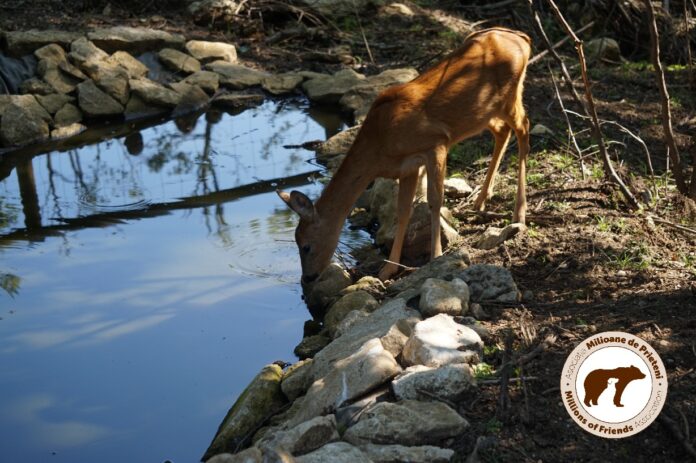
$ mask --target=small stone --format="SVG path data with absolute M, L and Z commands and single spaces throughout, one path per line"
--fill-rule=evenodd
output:
M 273 75 L 263 77 L 261 83 L 263 89 L 274 95 L 279 95 L 289 93 L 293 91 L 303 82 L 304 78 L 296 73 L 287 73 L 283 74 Z
M 429 278 L 423 284 L 421 288 L 421 294 L 419 304 L 419 310 L 424 317 L 428 317 L 442 313 L 453 315 L 461 315 L 468 312 L 469 292 L 469 288 L 465 282 L 457 278 L 450 282 L 433 278 Z
M 471 328 L 457 324 L 450 315 L 439 314 L 416 324 L 411 335 L 405 345 L 403 352 L 403 361 L 408 365 L 423 365 L 435 367 L 456 363 L 477 363 L 480 357 L 480 353 L 483 347 L 483 343 L 479 335 Z
M 324 333 L 306 337 L 295 347 L 294 352 L 297 357 L 301 360 L 312 358 L 327 345 L 330 343 L 331 339 L 328 335 Z
M 485 320 L 491 317 L 484 311 L 480 303 L 473 303 L 471 304 L 470 305 L 470 311 L 474 318 L 478 320 Z
M 244 110 L 262 105 L 264 99 L 262 95 L 254 94 L 224 94 L 216 97 L 212 100 L 212 104 L 216 107 L 223 109 L 234 114 L 240 113 Z
M 70 93 L 74 91 L 80 80 L 63 72 L 60 67 L 42 59 L 37 66 L 37 74 L 54 89 L 57 93 Z
M 82 67 L 88 62 L 102 61 L 108 59 L 109 55 L 101 49 L 85 38 L 83 37 L 73 42 L 70 47 L 69 57 L 77 66 Z
M 549 135 L 553 135 L 553 131 L 547 127 L 541 124 L 537 124 L 529 131 L 530 135 L 540 136 Z
M 211 42 L 205 41 L 191 40 L 186 43 L 185 47 L 189 54 L 201 62 L 204 63 L 221 60 L 231 63 L 235 63 L 237 60 L 237 54 L 235 46 L 232 44 L 221 42 Z
M 393 3 L 386 5 L 380 9 L 380 12 L 384 14 L 391 15 L 410 17 L 414 16 L 415 14 L 411 8 L 406 5 L 402 3 Z
M 317 78 L 306 81 L 302 84 L 303 89 L 309 98 L 313 101 L 327 103 L 338 103 L 342 96 L 349 90 L 366 79 L 364 75 L 359 74 L 352 70 L 347 69 L 338 72 L 331 76 Z
M 374 297 L 380 297 L 384 293 L 385 289 L 384 283 L 376 277 L 366 276 L 361 278 L 354 284 L 343 289 L 339 294 L 343 296 L 353 292 L 360 291 L 366 292 Z
M 132 119 L 150 116 L 167 113 L 168 109 L 162 106 L 153 105 L 146 102 L 136 94 L 131 93 L 131 95 L 125 109 L 125 114 L 128 119 Z
M 35 97 L 39 103 L 48 113 L 53 115 L 67 104 L 73 102 L 74 98 L 70 96 L 62 94 L 53 93 L 48 95 L 39 95 Z
M 258 85 L 260 85 L 266 74 L 262 72 L 241 65 L 233 64 L 223 61 L 215 61 L 204 66 L 209 70 L 219 74 L 220 84 L 239 90 Z
M 178 83 L 178 87 L 174 89 L 183 95 L 179 103 L 172 112 L 172 116 L 175 117 L 199 111 L 208 106 L 210 99 L 206 92 L 196 85 L 191 85 L 184 83 Z M 173 86 L 177 84 L 172 84 Z
M 214 93 L 218 90 L 219 86 L 219 76 L 217 73 L 210 71 L 199 71 L 192 74 L 185 78 L 183 82 L 193 85 L 197 85 L 205 91 L 210 94 Z
M 344 288 L 352 284 L 352 279 L 346 270 L 338 264 L 332 262 L 319 276 L 315 282 L 303 288 L 308 295 L 306 299 L 307 306 L 311 313 L 321 313 L 338 295 Z
M 25 94 L 44 95 L 54 94 L 56 90 L 51 85 L 44 81 L 34 77 L 26 80 L 22 83 L 19 89 L 21 94 Z
M 590 62 L 599 60 L 613 64 L 617 64 L 621 63 L 622 59 L 620 47 L 617 41 L 611 38 L 599 38 L 587 41 L 584 45 L 585 49 L 585 55 Z
M 509 270 L 501 267 L 485 264 L 476 264 L 460 272 L 457 276 L 468 283 L 472 300 L 479 301 L 517 302 L 521 296 Z
M 134 93 L 144 101 L 148 103 L 160 106 L 173 108 L 177 106 L 181 100 L 181 95 L 175 91 L 167 88 L 155 82 L 145 78 L 141 79 L 130 79 L 129 84 L 132 92 Z
M 445 193 L 446 196 L 453 199 L 458 199 L 466 197 L 470 195 L 474 191 L 464 179 L 454 177 L 456 178 L 447 178 L 444 183 Z
M 509 239 L 515 236 L 518 232 L 522 232 L 526 231 L 526 225 L 519 223 L 513 223 L 502 229 L 494 227 L 489 227 L 477 241 L 473 246 L 477 248 L 486 250 L 493 249 Z
M 286 397 L 292 402 L 300 396 L 305 394 L 307 390 L 311 385 L 312 381 L 311 372 L 312 359 L 306 359 L 295 363 L 289 367 L 284 373 L 281 382 L 281 388 Z
M 117 51 L 108 58 L 108 61 L 112 64 L 118 65 L 125 69 L 128 75 L 129 79 L 134 79 L 144 77 L 146 77 L 149 71 L 146 65 L 141 62 L 125 51 Z
M 93 117 L 112 116 L 122 114 L 124 110 L 123 106 L 109 95 L 98 88 L 93 81 L 88 80 L 81 83 L 77 86 L 78 94 L 78 103 L 80 108 L 87 117 Z
M 335 332 L 338 325 L 345 317 L 350 312 L 356 310 L 361 310 L 367 312 L 373 312 L 379 305 L 377 301 L 369 293 L 362 291 L 355 291 L 344 296 L 333 304 L 328 310 L 324 318 L 324 325 L 332 337 L 335 337 Z
M 165 48 L 158 53 L 160 61 L 166 66 L 174 71 L 188 74 L 200 71 L 202 66 L 198 60 L 187 54 L 173 49 Z
M 62 139 L 72 137 L 82 132 L 87 129 L 83 124 L 77 123 L 73 123 L 73 124 L 61 126 L 51 131 L 51 139 Z
M 80 110 L 73 104 L 67 102 L 61 109 L 57 111 L 54 117 L 55 124 L 57 127 L 70 125 L 74 123 L 82 121 L 83 116 Z
M 267 434 L 255 445 L 262 449 L 279 449 L 284 450 L 297 457 L 313 451 L 329 443 L 340 439 L 336 426 L 336 420 L 334 415 L 315 417 L 288 430 Z

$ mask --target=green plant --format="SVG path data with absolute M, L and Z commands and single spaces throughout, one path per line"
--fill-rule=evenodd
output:
M 481 362 L 473 366 L 474 377 L 477 379 L 484 379 L 492 377 L 495 373 L 495 370 L 493 366 L 485 362 Z
M 621 270 L 645 270 L 650 266 L 651 260 L 649 251 L 645 245 L 641 243 L 630 243 L 627 247 L 617 252 L 611 251 L 605 253 L 609 266 Z
M 496 343 L 492 345 L 484 345 L 483 352 L 485 357 L 486 356 L 490 356 L 495 354 L 501 351 L 501 350 Z
M 493 434 L 498 434 L 502 429 L 503 423 L 499 420 L 494 417 L 487 421 L 485 426 L 486 432 Z
M 598 231 L 603 232 L 607 232 L 611 231 L 611 225 L 608 219 L 603 216 L 595 216 L 595 220 L 597 224 L 597 227 Z

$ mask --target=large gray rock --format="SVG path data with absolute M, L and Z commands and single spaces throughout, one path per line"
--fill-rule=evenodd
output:
M 584 44 L 585 55 L 590 62 L 602 61 L 614 64 L 621 63 L 622 57 L 620 47 L 617 41 L 611 38 L 598 38 L 587 41 Z
M 454 437 L 462 433 L 469 426 L 468 422 L 443 402 L 425 402 L 409 400 L 405 400 L 397 403 L 382 402 L 377 404 L 363 414 L 359 422 L 347 430 L 343 436 L 344 440 L 358 446 L 370 444 L 389 444 L 414 445 L 435 444 L 447 438 Z
M 240 396 L 224 418 L 212 442 L 203 457 L 204 461 L 217 454 L 233 451 L 241 443 L 250 437 L 250 433 L 256 429 L 261 423 L 284 406 L 286 400 L 281 390 L 280 385 L 283 370 L 277 365 L 273 364 L 265 367 L 260 372 L 251 382 Z
M 81 83 L 77 86 L 78 96 L 78 104 L 83 113 L 88 117 L 97 117 L 114 116 L 123 113 L 124 108 L 119 102 L 103 91 L 99 89 L 93 81 L 88 80 Z
M 48 113 L 52 115 L 59 111 L 62 107 L 68 103 L 74 102 L 74 98 L 70 96 L 62 94 L 54 93 L 47 95 L 37 95 L 36 98 L 39 103 Z
M 411 335 L 403 348 L 403 362 L 407 365 L 424 365 L 434 367 L 457 363 L 477 363 L 480 357 L 480 353 L 483 347 L 483 342 L 478 334 L 470 328 L 456 323 L 450 315 L 439 314 L 416 324 Z
M 325 76 L 308 80 L 303 83 L 302 87 L 309 98 L 313 101 L 325 103 L 338 103 L 341 98 L 346 92 L 366 79 L 364 75 L 359 74 L 352 70 L 346 69 L 337 72 L 331 76 Z
M 323 332 L 318 334 L 304 337 L 300 343 L 295 348 L 293 352 L 300 360 L 311 359 L 331 342 L 331 339 L 327 332 Z
M 300 396 L 305 394 L 312 382 L 311 369 L 312 359 L 306 359 L 295 363 L 289 367 L 284 373 L 281 383 L 281 388 L 286 397 L 291 401 L 293 401 Z
M 206 69 L 218 73 L 220 80 L 220 84 L 239 90 L 258 85 L 260 85 L 263 79 L 267 74 L 248 67 L 219 60 L 205 65 Z
M 364 320 L 369 317 L 370 313 L 362 310 L 353 310 L 346 315 L 336 326 L 333 333 L 333 339 L 337 338 L 347 333 L 358 323 Z
M 122 26 L 112 27 L 113 28 L 98 29 L 87 34 L 87 38 L 100 48 L 110 53 L 121 50 L 136 54 L 159 49 L 166 47 L 178 49 L 182 49 L 185 42 L 184 36 L 177 34 L 172 34 L 164 31 L 145 28 L 138 28 Z
M 60 70 L 73 77 L 80 80 L 84 80 L 87 78 L 82 71 L 68 61 L 68 55 L 62 47 L 56 44 L 49 44 L 35 51 L 34 54 L 39 61 L 43 60 L 54 67 L 58 67 Z
M 196 85 L 200 87 L 205 91 L 210 94 L 214 94 L 218 90 L 219 86 L 219 76 L 217 73 L 210 71 L 198 71 L 186 77 L 183 81 L 184 82 L 192 85 Z
M 332 337 L 335 337 L 336 328 L 349 312 L 356 310 L 361 310 L 367 312 L 373 312 L 379 305 L 376 299 L 371 295 L 364 291 L 355 291 L 347 294 L 333 304 L 328 310 L 324 318 L 324 325 Z
M 300 75 L 296 73 L 285 73 L 283 74 L 272 75 L 263 77 L 261 84 L 263 88 L 271 94 L 278 95 L 289 93 L 293 91 L 303 82 L 304 78 Z
M 0 140 L 4 146 L 25 145 L 30 144 L 46 140 L 50 134 L 49 129 L 50 115 L 38 103 L 33 95 L 23 95 L 12 98 L 10 103 L 2 109 L 0 121 Z
M 126 69 L 119 65 L 106 60 L 100 60 L 95 59 L 89 60 L 82 64 L 81 69 L 103 90 L 122 104 L 126 104 L 129 98 L 129 74 Z
M 35 77 L 32 77 L 22 82 L 19 89 L 21 94 L 46 95 L 53 94 L 57 91 L 51 85 L 44 81 Z
M 344 403 L 357 397 L 381 385 L 401 372 L 401 368 L 390 352 L 386 350 L 378 337 L 366 342 L 356 351 L 351 355 L 335 362 L 327 374 L 314 382 L 305 395 L 304 407 L 290 420 L 288 426 L 294 426 L 313 417 L 333 412 Z
M 108 59 L 109 55 L 84 37 L 83 37 L 71 43 L 69 57 L 77 66 L 81 67 L 91 61 L 102 61 Z
M 56 126 L 66 126 L 82 121 L 83 117 L 81 112 L 74 104 L 68 103 L 63 106 L 62 108 L 57 111 L 54 117 L 54 121 Z
M 237 114 L 242 112 L 247 109 L 256 107 L 262 104 L 264 100 L 263 95 L 255 94 L 222 94 L 217 96 L 213 99 L 212 104 L 217 107 L 233 114 Z
M 414 463 L 449 463 L 454 455 L 454 450 L 431 446 L 415 446 L 393 445 L 383 445 L 367 444 L 360 447 L 364 454 L 374 463 L 401 463 L 405 462 Z
M 197 59 L 187 54 L 177 50 L 169 48 L 166 48 L 159 51 L 158 56 L 160 61 L 167 67 L 176 72 L 187 74 L 197 72 L 201 70 L 201 64 Z
M 352 283 L 352 279 L 348 273 L 343 267 L 336 263 L 331 263 L 319 276 L 315 281 L 304 288 L 306 297 L 306 303 L 311 313 L 320 313 L 337 298 L 340 291 Z
M 461 399 L 476 386 L 471 367 L 467 364 L 452 364 L 436 368 L 419 365 L 409 367 L 396 377 L 391 383 L 394 394 L 398 399 L 432 400 L 433 396 L 456 402 Z
M 135 79 L 144 77 L 148 74 L 148 70 L 147 66 L 135 58 L 127 52 L 123 51 L 117 51 L 108 58 L 109 63 L 120 66 L 125 69 L 130 79 Z
M 471 300 L 478 301 L 515 302 L 520 299 L 521 295 L 514 281 L 511 273 L 506 269 L 501 267 L 485 264 L 476 264 L 458 273 L 458 277 L 467 282 L 471 293 Z
M 144 101 L 153 105 L 172 108 L 176 107 L 181 101 L 182 95 L 175 91 L 167 88 L 149 79 L 141 78 L 143 79 L 131 79 L 129 83 L 131 91 Z
M 444 255 L 436 259 L 421 267 L 416 271 L 398 280 L 387 288 L 387 294 L 392 295 L 406 292 L 413 293 L 409 298 L 418 295 L 419 291 L 413 288 L 420 288 L 427 278 L 436 278 L 445 280 L 449 280 L 455 276 L 459 276 L 460 272 L 468 267 L 470 259 L 467 253 L 463 250 L 458 250 L 450 254 Z M 469 283 L 466 278 L 460 277 L 464 281 Z
M 46 45 L 54 43 L 65 48 L 69 46 L 71 42 L 82 36 L 80 33 L 55 30 L 31 30 L 27 31 L 7 31 L 2 33 L 2 40 L 5 49 L 9 56 L 18 58 L 34 51 Z
M 210 99 L 206 92 L 196 85 L 191 85 L 183 82 L 179 82 L 171 85 L 174 90 L 181 94 L 181 98 L 179 103 L 172 112 L 172 117 L 177 117 L 202 110 L 208 106 Z
M 493 249 L 516 235 L 520 232 L 524 232 L 526 229 L 526 225 L 519 223 L 513 223 L 501 229 L 496 227 L 489 227 L 479 238 L 474 245 L 475 248 L 486 250 Z
M 325 163 L 329 160 L 338 156 L 345 156 L 352 145 L 359 130 L 360 130 L 360 126 L 355 126 L 342 131 L 325 141 L 317 149 L 316 154 L 319 162 Z
M 371 461 L 356 447 L 344 442 L 337 442 L 328 444 L 317 450 L 306 455 L 296 458 L 296 463 L 325 463 L 329 462 L 334 463 L 371 463 Z
M 232 44 L 221 42 L 214 42 L 194 40 L 191 40 L 186 43 L 185 47 L 189 54 L 198 60 L 202 63 L 206 63 L 219 60 L 234 63 L 237 61 L 237 54 L 235 46 Z
M 262 449 L 280 449 L 286 451 L 294 456 L 304 455 L 317 449 L 328 443 L 339 440 L 339 436 L 336 426 L 335 416 L 333 414 L 326 416 L 319 416 L 299 424 L 286 431 L 281 430 L 267 434 L 255 445 Z
M 167 113 L 169 109 L 163 106 L 158 106 L 147 102 L 133 92 L 132 91 L 124 113 L 127 119 L 136 119 L 150 116 L 159 115 Z
M 384 346 L 394 357 L 398 357 L 414 326 L 421 318 L 418 312 L 407 307 L 404 299 L 395 299 L 382 306 L 363 320 L 359 321 L 352 326 L 350 330 L 334 340 L 317 354 L 312 365 L 312 377 L 316 380 L 324 377 L 331 371 L 334 363 L 351 355 L 368 341 L 374 338 L 379 338 Z
M 46 60 L 40 60 L 37 66 L 37 74 L 54 89 L 57 93 L 69 93 L 73 92 L 80 81 L 81 80 L 65 72 L 58 66 Z
M 468 304 L 470 295 L 468 285 L 463 281 L 457 278 L 449 281 L 434 278 L 430 278 L 425 281 L 421 287 L 421 294 L 419 302 L 419 310 L 424 317 L 428 317 L 442 313 L 457 316 L 466 314 L 469 308 Z
M 251 447 L 236 454 L 224 453 L 218 454 L 206 461 L 206 463 L 262 463 L 263 459 L 263 454 L 257 447 Z
M 339 102 L 342 107 L 353 112 L 356 122 L 361 122 L 367 114 L 373 102 L 380 93 L 391 86 L 408 82 L 418 76 L 417 70 L 410 68 L 394 69 L 385 71 L 375 76 L 369 77 L 365 81 L 354 86 L 344 93 Z

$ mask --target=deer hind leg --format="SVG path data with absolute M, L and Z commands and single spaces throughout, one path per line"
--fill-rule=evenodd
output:
M 526 170 L 527 158 L 530 150 L 529 131 L 529 121 L 520 103 L 518 112 L 513 125 L 518 144 L 519 157 L 518 176 L 518 186 L 514 212 L 513 215 L 513 223 L 518 223 L 525 224 L 526 218 L 527 203 L 526 196 Z
M 379 278 L 384 281 L 397 273 L 398 269 L 397 265 L 400 261 L 404 241 L 412 211 L 412 205 L 419 180 L 419 169 L 412 173 L 399 179 L 397 210 L 397 215 L 398 219 L 396 232 L 389 258 L 389 262 L 381 270 L 379 274 Z
M 446 168 L 447 146 L 441 145 L 436 147 L 432 153 L 427 157 L 426 166 L 428 183 L 427 192 L 427 198 L 431 214 L 431 260 L 442 255 L 442 249 L 440 227 L 440 211 L 444 201 L 444 180 Z
M 486 201 L 492 196 L 494 188 L 495 178 L 504 153 L 506 149 L 511 136 L 511 127 L 501 119 L 492 119 L 488 128 L 493 134 L 495 141 L 494 149 L 491 161 L 480 193 L 475 201 L 473 206 L 474 210 L 480 211 L 484 210 Z

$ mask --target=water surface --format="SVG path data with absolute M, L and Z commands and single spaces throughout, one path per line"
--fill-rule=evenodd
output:
M 298 252 L 292 239 L 296 218 L 273 193 L 276 185 L 295 188 L 315 197 L 321 189 L 312 152 L 282 146 L 325 138 L 342 127 L 337 117 L 311 111 L 301 103 L 268 103 L 236 116 L 209 114 L 194 121 L 174 121 L 120 138 L 73 150 L 23 157 L 0 183 L 0 294 L 0 460 L 11 462 L 198 462 L 230 404 L 264 364 L 278 360 L 293 361 L 292 349 L 301 339 L 303 323 L 309 316 L 300 297 Z M 347 229 L 342 240 L 350 244 L 367 238 Z

